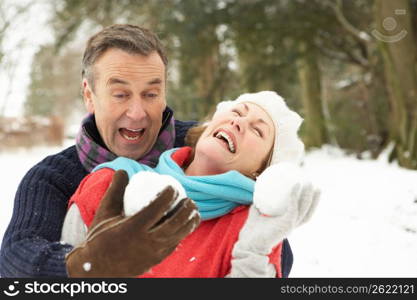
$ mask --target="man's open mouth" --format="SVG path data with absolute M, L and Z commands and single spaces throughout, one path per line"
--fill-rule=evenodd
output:
M 235 153 L 236 151 L 236 147 L 234 142 L 230 135 L 222 130 L 221 130 L 217 132 L 216 132 L 214 136 L 219 139 L 226 143 L 228 149 L 231 153 Z
M 119 131 L 122 136 L 126 139 L 130 141 L 134 141 L 139 139 L 142 135 L 143 136 L 145 129 L 143 128 L 138 129 L 120 128 Z

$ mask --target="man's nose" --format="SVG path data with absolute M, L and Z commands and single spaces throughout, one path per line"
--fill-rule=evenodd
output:
M 128 106 L 126 114 L 127 116 L 128 117 L 133 120 L 139 120 L 145 117 L 146 115 L 146 113 L 144 109 L 143 104 L 141 99 L 131 99 L 131 100 Z

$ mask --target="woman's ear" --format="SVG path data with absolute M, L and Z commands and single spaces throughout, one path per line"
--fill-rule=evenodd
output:
M 84 78 L 82 82 L 82 86 L 83 96 L 84 103 L 86 108 L 89 113 L 94 113 L 94 108 L 93 93 L 89 84 L 88 83 L 87 79 Z

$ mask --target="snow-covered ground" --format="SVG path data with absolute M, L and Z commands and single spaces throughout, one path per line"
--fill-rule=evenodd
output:
M 0 152 L 0 163 L 3 167 L 3 175 L 0 175 L 0 228 L 0 245 L 2 240 L 4 232 L 10 220 L 13 209 L 14 197 L 19 183 L 28 170 L 35 164 L 48 155 L 59 152 L 63 147 L 38 147 L 29 150 L 27 149 L 23 149 L 13 150 L 13 152 Z M 67 141 L 65 145 L 70 145 L 73 141 Z
M 417 277 L 417 171 L 410 171 L 388 163 L 384 154 L 377 160 L 359 160 L 352 156 L 347 156 L 337 149 L 325 147 L 319 150 L 308 153 L 305 163 L 305 167 L 310 176 L 322 191 L 322 196 L 317 210 L 311 221 L 294 231 L 290 237 L 295 259 L 291 277 Z
M 321 201 L 315 214 L 310 222 L 295 230 L 289 238 L 295 258 L 291 277 L 417 277 L 417 171 L 404 170 L 393 164 L 388 164 L 384 155 L 378 160 L 359 160 L 352 156 L 345 155 L 338 148 L 325 147 L 308 153 L 305 162 L 305 168 L 309 175 L 322 191 Z M 35 163 L 47 155 L 57 152 L 59 148 L 37 148 L 30 150 L 22 150 L 11 153 L 0 153 L 0 164 L 4 170 L 1 179 L 0 239 L 10 219 L 13 207 L 13 199 L 18 183 L 27 170 Z

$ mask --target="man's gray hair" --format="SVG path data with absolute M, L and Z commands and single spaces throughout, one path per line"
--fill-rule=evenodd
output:
M 133 25 L 125 24 L 115 24 L 105 28 L 90 38 L 87 43 L 82 62 L 82 78 L 86 78 L 93 91 L 94 89 L 94 80 L 95 80 L 93 67 L 98 58 L 109 49 L 114 48 L 123 50 L 130 54 L 139 54 L 144 56 L 148 56 L 155 51 L 159 54 L 166 68 L 167 67 L 168 61 L 162 44 L 157 35 L 148 29 Z

